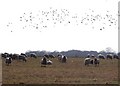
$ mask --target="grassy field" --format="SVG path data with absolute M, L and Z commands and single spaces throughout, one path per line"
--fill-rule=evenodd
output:
M 84 66 L 84 59 L 82 58 L 68 58 L 67 63 L 61 63 L 55 58 L 50 60 L 54 61 L 53 62 L 53 65 L 49 65 L 46 67 L 41 67 L 41 66 L 40 62 L 41 58 L 33 59 L 35 58 L 29 58 L 27 62 L 26 63 L 24 62 L 13 61 L 13 62 L 10 66 L 6 66 L 4 62 L 2 64 L 3 69 L 2 70 L 3 75 L 2 80 L 3 80 L 3 84 L 17 84 L 21 83 L 30 84 L 107 84 L 105 83 L 112 84 L 118 84 L 118 60 L 114 59 L 112 60 L 108 59 L 104 60 L 101 59 L 100 61 L 100 65 L 97 67 L 96 67 L 92 65 L 88 66 Z

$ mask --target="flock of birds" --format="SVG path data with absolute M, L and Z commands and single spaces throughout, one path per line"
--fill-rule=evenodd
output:
M 98 28 L 101 30 L 106 29 L 106 27 L 116 26 L 117 25 L 117 21 L 114 17 L 114 16 L 109 13 L 109 11 L 107 11 L 107 13 L 102 16 L 103 15 L 98 14 L 94 15 L 94 12 L 93 10 L 89 10 L 91 11 L 91 14 L 87 14 L 86 12 L 85 17 L 83 17 L 81 23 L 82 23 L 86 25 L 90 25 L 89 24 L 94 26 L 92 26 L 93 30 L 95 27 L 95 23 L 96 25 L 100 25 L 102 26 Z M 93 15 L 91 15 L 92 13 Z M 96 28 L 97 28 L 97 27 L 96 26 Z
M 28 26 L 33 28 L 39 29 L 40 28 L 48 28 L 49 25 L 56 25 L 58 23 L 63 23 L 65 21 L 66 17 L 70 16 L 69 15 L 69 12 L 67 10 L 63 9 L 59 10 L 50 8 L 50 10 L 48 11 L 38 11 L 38 13 L 34 16 L 35 15 L 31 12 L 28 14 L 24 13 L 23 16 L 20 17 L 20 21 L 26 23 L 27 23 Z M 25 25 L 26 26 L 22 28 L 28 27 Z
M 23 13 L 23 15 L 19 17 L 18 21 L 21 23 L 23 23 L 22 29 L 30 28 L 32 29 L 36 29 L 40 30 L 44 28 L 48 28 L 57 26 L 59 24 L 64 26 L 73 25 L 75 24 L 76 26 L 81 25 L 89 26 L 93 29 L 97 29 L 101 30 L 105 29 L 109 27 L 116 26 L 117 24 L 117 18 L 116 20 L 115 16 L 111 15 L 109 11 L 105 12 L 107 13 L 103 15 L 99 14 L 96 14 L 94 10 L 89 9 L 88 12 L 89 13 L 84 13 L 84 14 L 81 18 L 81 15 L 76 13 L 74 14 L 72 14 L 69 10 L 65 9 L 54 9 L 51 7 L 47 10 L 40 10 L 36 13 L 33 12 Z M 11 28 L 12 24 L 13 25 L 15 24 L 12 22 L 8 22 L 7 27 L 10 28 Z M 99 27 L 96 25 L 100 25 Z M 95 27 L 96 26 L 98 27 Z M 11 31 L 12 33 L 12 30 Z

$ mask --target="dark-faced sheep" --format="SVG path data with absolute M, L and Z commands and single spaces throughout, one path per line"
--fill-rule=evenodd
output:
M 66 63 L 67 62 L 67 58 L 68 57 L 64 56 L 62 58 L 62 63 Z
M 94 58 L 94 62 L 95 66 L 98 66 L 100 62 L 98 58 Z
M 120 59 L 118 55 L 116 53 L 115 55 L 114 53 L 113 58 L 118 59 Z
M 42 57 L 41 63 L 41 67 L 46 67 L 47 63 L 47 60 L 45 56 L 43 59 Z
M 7 66 L 10 66 L 8 65 L 12 63 L 12 58 L 8 57 L 6 57 L 5 62 Z
M 111 54 L 107 54 L 106 58 L 109 59 L 113 59 L 113 55 Z

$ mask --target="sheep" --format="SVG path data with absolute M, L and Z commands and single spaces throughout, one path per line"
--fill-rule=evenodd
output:
M 64 55 L 62 58 L 62 63 L 66 63 L 67 59 L 66 55 L 65 57 Z
M 43 59 L 42 57 L 41 63 L 41 67 L 46 67 L 47 63 L 47 60 L 45 56 Z
M 6 58 L 10 55 L 7 53 L 3 53 L 2 52 L 1 57 Z
M 46 57 L 43 57 L 41 60 L 41 67 L 46 67 L 46 65 L 52 65 L 54 63 L 50 60 L 48 60 L 48 62 Z
M 115 55 L 114 53 L 113 58 L 118 59 L 120 59 L 118 55 L 116 53 Z
M 21 61 L 27 62 L 27 58 L 23 55 L 19 55 L 18 60 L 23 60 Z
M 100 62 L 98 58 L 94 58 L 94 62 L 95 66 L 98 66 Z
M 67 59 L 68 58 L 64 55 L 59 54 L 58 56 L 58 60 L 63 63 L 66 63 Z
M 10 66 L 8 65 L 12 63 L 12 58 L 8 57 L 6 57 L 5 62 L 7 66 Z
M 113 55 L 111 54 L 107 54 L 106 57 L 108 59 L 113 59 Z
M 85 58 L 84 63 L 85 65 L 89 66 L 90 62 L 91 59 L 89 58 Z
M 89 66 L 91 64 L 96 66 L 99 65 L 100 62 L 98 58 L 94 57 L 94 59 L 90 58 L 86 57 L 88 58 L 85 58 L 84 62 L 85 66 Z
M 37 58 L 37 55 L 35 53 L 31 53 L 30 56 L 30 57 Z
M 98 54 L 98 58 L 103 59 L 105 59 L 105 56 L 101 54 Z

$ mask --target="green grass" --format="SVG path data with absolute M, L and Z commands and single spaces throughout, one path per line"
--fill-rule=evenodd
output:
M 30 84 L 66 84 L 103 84 L 107 83 L 114 84 L 118 84 L 118 60 L 115 59 L 111 60 L 102 60 L 101 58 L 99 67 L 96 67 L 92 65 L 88 66 L 90 67 L 84 66 L 84 59 L 82 58 L 68 58 L 68 59 L 67 63 L 60 63 L 56 58 L 54 59 L 50 59 L 53 61 L 53 65 L 49 65 L 46 67 L 41 67 L 41 66 L 40 62 L 41 58 L 33 59 L 35 58 L 29 58 L 27 62 L 26 63 L 22 62 L 14 61 L 13 62 L 10 66 L 6 66 L 4 62 L 3 63 L 2 65 L 3 67 L 2 71 L 3 75 L 3 84 L 17 84 L 21 83 Z

